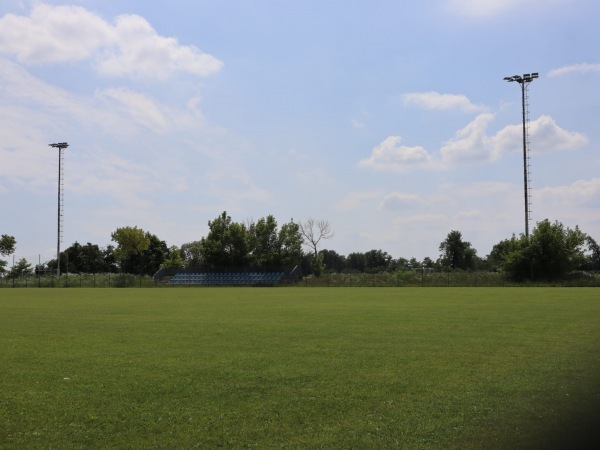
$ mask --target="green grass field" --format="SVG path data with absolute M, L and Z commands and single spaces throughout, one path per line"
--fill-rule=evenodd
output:
M 596 428 L 600 422 L 600 290 L 589 288 L 261 288 L 201 289 L 0 289 L 0 449 L 68 448 L 135 449 L 167 448 L 349 448 L 466 449 L 581 448 L 599 437 Z

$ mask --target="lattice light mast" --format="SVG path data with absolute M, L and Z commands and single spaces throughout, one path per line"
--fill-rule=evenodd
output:
M 528 148 L 529 144 L 528 127 L 529 120 L 528 97 L 528 86 L 533 80 L 539 77 L 539 73 L 530 73 L 532 74 L 516 75 L 503 78 L 506 81 L 519 83 L 521 87 L 522 97 L 522 115 L 523 137 L 524 190 L 525 222 L 525 236 L 529 237 L 530 205 L 530 168 Z
M 63 181 L 63 166 L 62 162 L 63 158 L 63 150 L 70 146 L 65 142 L 59 143 L 50 144 L 48 145 L 54 148 L 58 148 L 58 211 L 57 218 L 58 216 L 57 233 L 57 277 L 60 277 L 60 246 L 62 238 L 62 226 L 61 221 L 63 206 L 64 206 L 63 201 L 64 188 Z

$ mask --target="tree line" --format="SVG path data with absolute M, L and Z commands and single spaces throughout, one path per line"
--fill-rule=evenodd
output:
M 200 239 L 177 246 L 168 246 L 166 242 L 153 234 L 135 226 L 119 227 L 111 235 L 112 244 L 104 248 L 90 243 L 83 245 L 76 242 L 60 253 L 61 272 L 78 273 L 123 273 L 152 275 L 162 268 L 200 267 L 214 271 L 242 270 L 246 268 L 265 269 L 301 265 L 305 275 L 339 272 L 353 272 L 372 273 L 424 270 L 476 270 L 502 273 L 509 279 L 517 281 L 533 280 L 550 281 L 564 278 L 575 271 L 600 271 L 600 248 L 594 239 L 577 228 L 571 229 L 556 221 L 552 223 L 547 219 L 538 223 L 529 237 L 515 235 L 494 245 L 489 255 L 481 258 L 470 242 L 464 240 L 461 231 L 452 230 L 439 245 L 439 255 L 435 260 L 427 256 L 421 262 L 415 258 L 396 258 L 380 249 L 341 255 L 333 250 L 319 249 L 323 241 L 335 237 L 328 221 L 311 219 L 298 223 L 291 221 L 280 226 L 272 215 L 257 221 L 234 222 L 226 211 L 208 223 L 209 233 Z M 7 262 L 0 260 L 0 276 L 14 277 L 56 272 L 57 264 L 56 258 L 34 267 L 22 258 L 7 271 Z M 17 242 L 13 236 L 2 235 L 0 239 L 0 255 L 7 256 L 15 252 Z

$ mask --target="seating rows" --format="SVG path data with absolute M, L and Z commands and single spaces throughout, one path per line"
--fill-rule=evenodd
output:
M 280 282 L 285 272 L 249 272 L 247 273 L 178 273 L 169 280 L 169 284 L 176 285 L 273 285 Z

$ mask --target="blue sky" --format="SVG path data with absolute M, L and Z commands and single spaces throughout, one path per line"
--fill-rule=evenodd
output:
M 177 246 L 206 236 L 208 222 L 225 210 L 239 223 L 273 214 L 280 224 L 312 218 L 329 220 L 336 237 L 323 245 L 342 254 L 379 248 L 397 257 L 438 258 L 438 246 L 450 230 L 459 230 L 484 257 L 499 240 L 524 232 L 520 85 L 503 81 L 504 76 L 534 72 L 541 74 L 529 87 L 532 175 L 532 226 L 542 219 L 558 220 L 600 239 L 600 50 L 600 4 L 594 0 L 426 0 L 418 2 L 370 1 L 196 0 L 86 0 L 60 1 L 4 0 L 0 5 L 0 232 L 17 238 L 16 257 L 43 262 L 56 256 L 57 153 L 47 144 L 66 141 L 65 170 L 64 249 L 75 241 L 106 246 L 117 226 L 138 226 Z

